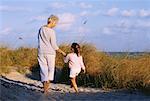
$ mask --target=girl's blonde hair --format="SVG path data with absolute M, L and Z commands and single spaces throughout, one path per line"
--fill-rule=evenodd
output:
M 51 15 L 48 19 L 48 23 L 51 23 L 51 21 L 58 21 L 59 19 L 57 16 L 53 15 Z

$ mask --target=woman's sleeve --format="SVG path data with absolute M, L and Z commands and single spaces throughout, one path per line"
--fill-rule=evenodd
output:
M 52 35 L 51 36 L 51 44 L 54 50 L 58 50 L 59 48 L 57 45 L 55 32 L 53 31 Z
M 82 56 L 81 55 L 80 64 L 81 67 L 84 71 L 85 69 L 85 67 Z

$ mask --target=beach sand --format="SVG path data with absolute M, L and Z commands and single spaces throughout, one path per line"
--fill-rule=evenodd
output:
M 42 84 L 40 81 L 31 79 L 22 74 L 21 74 L 17 72 L 12 72 L 6 75 L 2 75 L 0 78 L 0 84 L 1 82 L 0 91 L 0 100 L 3 101 L 69 101 L 76 100 L 81 101 L 79 100 L 93 101 L 150 101 L 150 96 L 146 95 L 141 92 L 137 91 L 119 90 L 104 90 L 100 88 L 92 88 L 86 87 L 88 88 L 83 87 L 79 87 L 79 89 L 80 93 L 76 94 L 74 91 L 69 85 L 63 84 L 52 83 L 47 96 L 43 94 Z

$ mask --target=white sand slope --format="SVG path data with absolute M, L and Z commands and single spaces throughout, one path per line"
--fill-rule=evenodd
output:
M 0 100 L 5 101 L 46 101 L 53 100 L 51 101 L 60 100 L 64 101 L 79 100 L 84 100 L 91 101 L 95 100 L 104 101 L 150 101 L 150 96 L 147 96 L 137 91 L 135 92 L 120 90 L 117 91 L 113 90 L 108 90 L 108 91 L 100 89 L 92 88 L 87 88 L 79 87 L 80 94 L 75 94 L 73 90 L 69 85 L 61 84 L 51 84 L 51 89 L 50 87 L 48 96 L 46 96 L 41 92 L 43 91 L 42 87 L 42 83 L 39 81 L 28 78 L 24 75 L 21 74 L 17 72 L 11 72 L 10 74 L 4 75 L 0 77 L 1 85 Z

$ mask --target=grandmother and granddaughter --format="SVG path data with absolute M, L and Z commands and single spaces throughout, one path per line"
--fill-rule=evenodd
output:
M 53 15 L 52 15 L 48 18 L 47 23 L 47 25 L 42 26 L 39 31 L 38 36 L 38 60 L 40 67 L 40 71 L 41 81 L 43 84 L 44 93 L 47 94 L 50 87 L 50 82 L 54 80 L 55 62 L 56 55 L 56 51 L 64 56 L 64 61 L 65 63 L 69 63 L 70 73 L 69 77 L 70 77 L 71 82 L 71 86 L 74 88 L 75 92 L 78 92 L 78 88 L 76 82 L 76 76 L 83 70 L 85 74 L 85 67 L 83 61 L 83 59 L 80 53 L 80 45 L 77 43 L 72 43 L 71 48 L 71 52 L 68 54 L 67 54 L 60 49 L 59 48 L 57 45 L 56 41 L 56 37 L 55 32 L 53 29 L 57 24 L 59 19 L 58 18 L 57 16 Z

